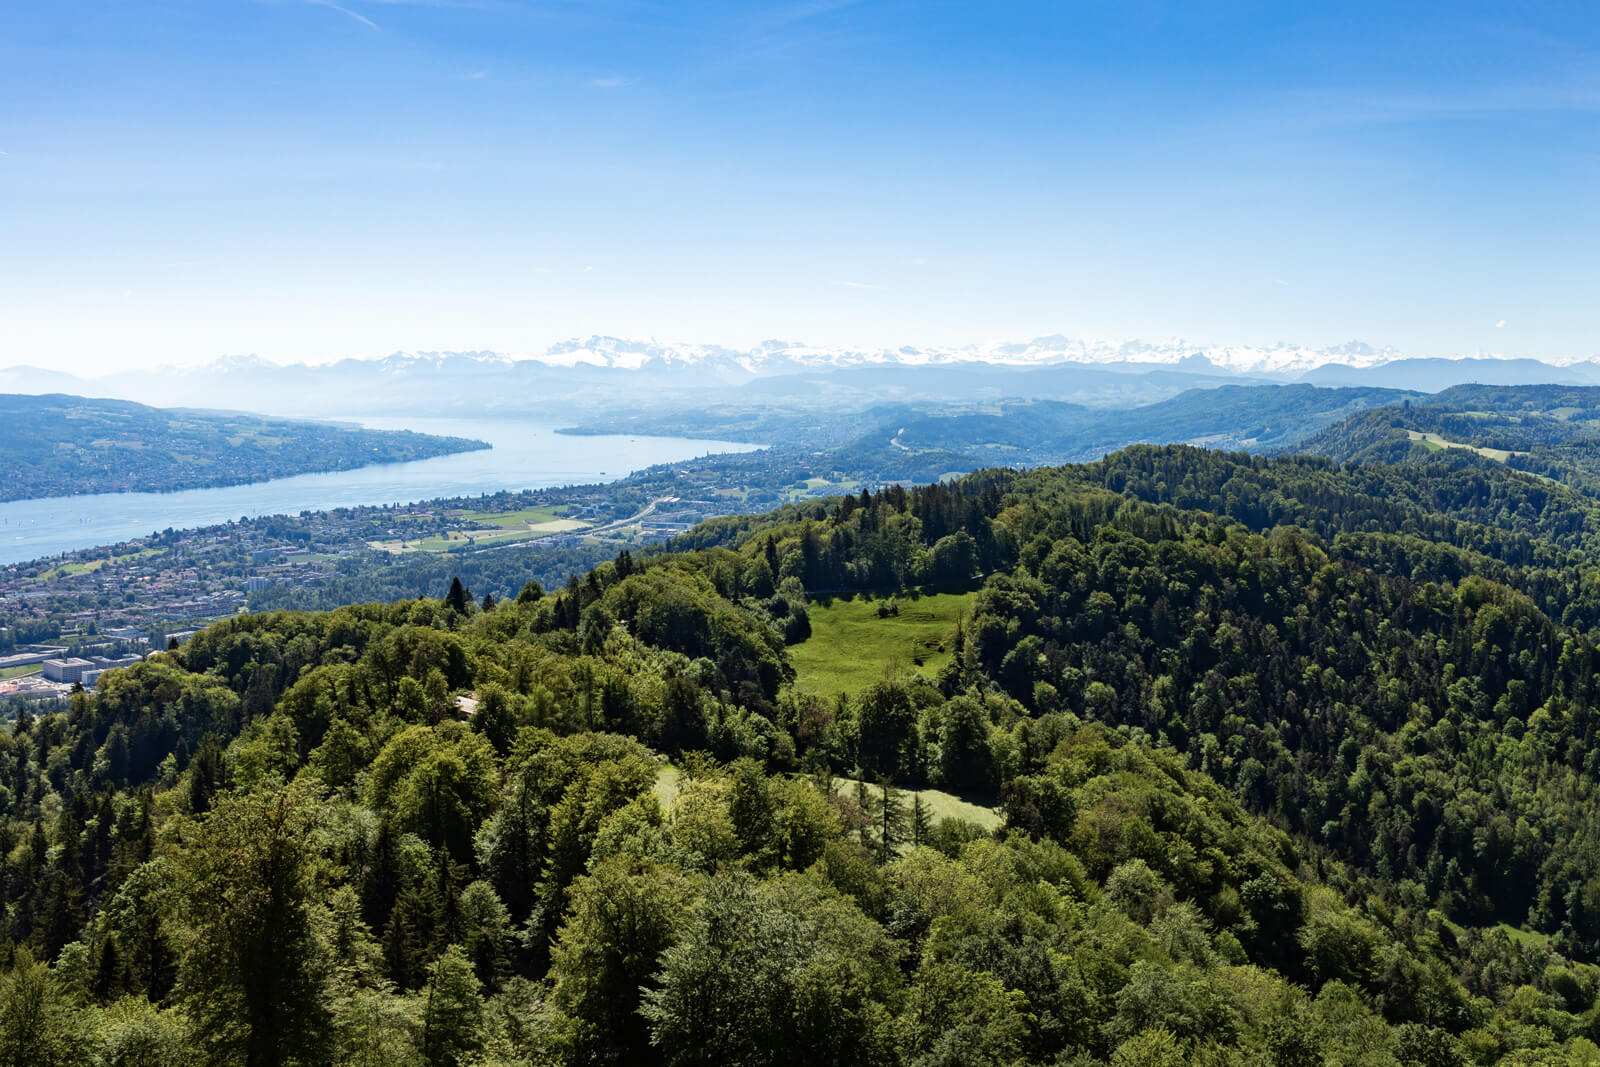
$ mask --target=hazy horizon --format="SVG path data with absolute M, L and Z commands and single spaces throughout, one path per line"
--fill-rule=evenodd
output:
M 1018 367 L 1071 363 L 1093 364 L 1124 361 L 1131 365 L 1174 366 L 1182 359 L 1208 358 L 1219 371 L 1292 375 L 1323 365 L 1339 365 L 1359 369 L 1408 360 L 1530 360 L 1558 368 L 1584 363 L 1600 363 L 1600 351 L 1542 358 L 1500 351 L 1411 352 L 1354 338 L 1321 347 L 1284 340 L 1259 345 L 1176 337 L 1156 339 L 1139 337 L 1109 338 L 1074 337 L 1059 332 L 1038 337 L 998 339 L 966 344 L 890 345 L 811 345 L 803 340 L 770 338 L 748 345 L 642 336 L 595 335 L 563 338 L 544 346 L 519 350 L 405 347 L 392 350 L 328 355 L 320 359 L 246 352 L 226 353 L 131 367 L 126 359 L 79 368 L 63 368 L 22 361 L 0 365 L 0 371 L 35 371 L 68 374 L 87 382 L 160 370 L 187 372 L 237 365 L 326 368 L 341 363 L 378 363 L 393 359 L 466 359 L 540 363 L 554 368 L 584 365 L 629 367 L 658 354 L 686 360 L 716 356 L 773 355 L 814 361 L 819 366 L 901 365 L 920 366 L 979 363 Z M 1251 364 L 1252 357 L 1269 357 L 1276 352 L 1298 357 L 1298 362 L 1280 368 Z

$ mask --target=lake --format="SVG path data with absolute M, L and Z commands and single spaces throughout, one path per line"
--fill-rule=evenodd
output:
M 511 419 L 358 418 L 344 419 L 375 429 L 400 429 L 473 438 L 491 443 L 491 449 L 402 463 L 384 464 L 344 471 L 302 475 L 237 486 L 161 493 L 112 493 L 0 502 L 0 565 L 124 541 L 162 530 L 209 526 L 245 517 L 368 505 L 405 504 L 437 498 L 616 480 L 644 467 L 717 453 L 753 451 L 761 446 L 744 443 L 635 435 L 570 436 L 554 433 L 557 424 Z

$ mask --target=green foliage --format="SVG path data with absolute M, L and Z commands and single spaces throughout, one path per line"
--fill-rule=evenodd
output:
M 16 954 L 9 972 L 0 982 L 0 1063 L 8 1067 L 64 1067 L 77 1061 L 74 1022 L 67 1002 L 49 968 L 35 960 L 25 948 Z
M 497 788 L 496 762 L 489 742 L 460 723 L 446 722 L 435 727 L 411 726 L 388 742 L 374 761 L 367 782 L 367 801 L 374 809 L 391 813 L 402 830 L 414 832 L 435 847 L 443 847 L 459 860 L 470 856 L 474 832 L 493 804 Z
M 423 1026 L 421 1049 L 425 1061 L 433 1067 L 460 1067 L 474 1061 L 484 1042 L 483 1027 L 484 1006 L 481 997 L 481 985 L 468 958 L 459 946 L 452 945 L 431 965 L 424 995 Z
M 560 1056 L 566 1062 L 648 1063 L 656 1058 L 645 1021 L 639 1012 L 644 992 L 658 988 L 655 976 L 660 955 L 672 944 L 686 917 L 693 887 L 673 868 L 620 856 L 603 861 L 573 886 L 571 908 L 552 955 L 552 1000 L 559 1014 L 551 1027 Z
M 641 1013 L 651 1026 L 651 1039 L 669 1065 L 725 1064 L 746 1065 L 822 1062 L 846 1064 L 874 1062 L 887 1036 L 882 1030 L 887 1020 L 870 997 L 890 975 L 852 966 L 852 957 L 871 953 L 873 946 L 844 942 L 852 931 L 871 937 L 871 926 L 846 904 L 834 909 L 828 894 L 786 893 L 781 881 L 764 892 L 744 876 L 716 878 L 707 887 L 682 936 L 661 954 L 655 988 L 646 993 Z
M 314 815 L 305 799 L 286 793 L 227 796 L 197 826 L 192 846 L 178 852 L 179 881 L 174 894 L 185 948 L 177 992 L 195 1026 L 196 1040 L 211 1062 L 267 1067 L 317 1058 L 325 1046 L 329 1009 L 324 981 L 328 962 L 314 930 L 310 854 Z

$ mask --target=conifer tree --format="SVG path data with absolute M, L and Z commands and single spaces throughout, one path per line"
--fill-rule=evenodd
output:
M 863 818 L 859 831 L 860 844 L 865 848 L 870 848 L 872 843 L 871 828 L 873 822 L 872 811 L 873 806 L 864 773 L 861 769 L 857 767 L 855 797 Z
M 445 598 L 446 606 L 459 614 L 466 615 L 470 610 L 470 595 L 461 582 L 459 576 L 453 576 L 449 590 Z
M 893 857 L 897 846 L 906 839 L 908 819 L 903 794 L 892 785 L 891 781 L 886 778 L 880 781 L 879 856 L 885 862 Z
M 458 1067 L 473 1060 L 483 1045 L 483 1005 L 481 997 L 481 985 L 467 956 L 459 946 L 452 944 L 430 968 L 425 997 L 422 1042 L 424 1058 L 432 1067 Z
M 910 842 L 914 847 L 927 844 L 932 834 L 932 824 L 930 814 L 919 793 L 914 793 L 912 802 L 909 828 L 910 836 Z

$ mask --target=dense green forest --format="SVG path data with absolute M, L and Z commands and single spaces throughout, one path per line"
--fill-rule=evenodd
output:
M 651 557 L 618 556 L 548 592 L 533 581 L 496 600 L 453 583 L 443 598 L 240 616 L 102 681 L 95 692 L 0 736 L 0 1064 L 1095 1064 L 1600 1064 L 1600 845 L 1592 786 L 1600 766 L 1591 702 L 1600 620 L 1594 559 L 1600 509 L 1578 490 L 1452 449 L 1389 466 L 1140 446 L 1082 467 L 978 473 L 949 484 L 848 496 L 708 523 Z M 921 589 L 971 593 L 936 669 L 886 662 L 879 680 L 831 701 L 795 689 L 789 649 L 820 635 L 823 598 Z M 953 794 L 994 813 L 990 825 L 941 816 L 925 798 Z
M 412 460 L 489 447 L 481 442 L 402 431 L 377 431 L 327 423 L 270 419 L 237 413 L 155 408 L 124 401 L 58 395 L 0 395 L 0 417 L 5 421 L 4 464 L 0 466 L 0 500 L 129 491 L 166 491 L 238 484 L 304 473 L 343 470 L 371 464 Z

